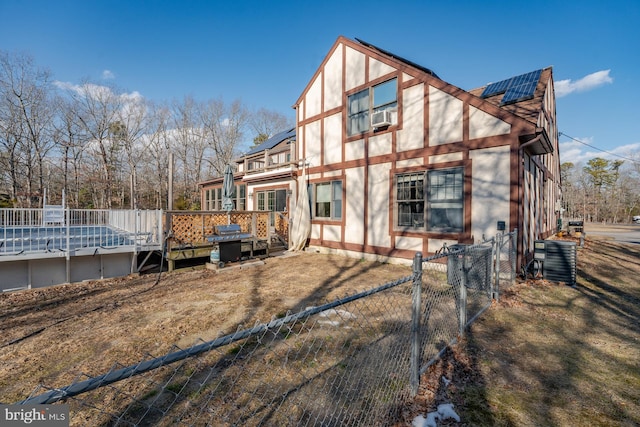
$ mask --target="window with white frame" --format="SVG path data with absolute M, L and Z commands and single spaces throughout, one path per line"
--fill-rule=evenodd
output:
M 348 97 L 348 135 L 350 136 L 365 132 L 370 129 L 370 117 L 372 113 L 386 110 L 393 111 L 397 111 L 397 80 L 395 78 L 363 90 L 353 94 Z
M 222 210 L 222 188 L 213 188 L 205 191 L 205 209 L 213 211 Z M 234 185 L 234 190 L 232 194 L 232 198 L 234 205 L 234 210 L 246 210 L 246 184 Z
M 420 229 L 433 232 L 458 233 L 463 231 L 464 185 L 463 168 L 456 168 L 401 174 L 396 176 L 396 219 L 398 227 Z
M 314 184 L 310 195 L 313 197 L 313 217 L 317 218 L 334 219 L 338 220 L 342 218 L 342 181 L 336 181 L 327 182 Z

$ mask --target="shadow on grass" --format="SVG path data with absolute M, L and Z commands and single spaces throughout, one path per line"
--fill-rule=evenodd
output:
M 197 372 L 192 373 L 189 367 L 184 387 L 180 382 L 172 391 L 167 385 L 175 384 L 181 374 L 170 370 L 165 377 L 153 381 L 160 386 L 158 391 L 147 398 L 135 398 L 141 405 L 137 407 L 125 407 L 105 425 L 111 425 L 114 419 L 139 422 L 145 425 L 153 425 L 166 420 L 167 412 L 174 408 L 191 407 L 191 416 L 209 418 L 214 412 L 205 405 L 200 407 L 193 405 L 203 393 L 204 400 L 213 399 L 212 387 L 219 387 L 219 378 L 238 375 L 233 364 L 246 358 L 270 362 L 273 350 L 281 342 L 286 342 L 286 346 L 295 347 L 284 327 L 282 332 L 274 331 L 248 340 L 243 344 L 238 343 L 218 349 L 220 356 L 219 360 L 207 361 L 197 367 Z M 303 293 L 291 297 L 291 307 L 275 307 L 273 314 L 284 315 L 284 310 L 301 311 L 310 306 L 317 306 L 325 302 L 333 291 L 380 266 L 378 263 L 363 263 L 356 259 L 336 257 L 335 263 L 338 267 L 331 275 L 328 271 L 322 282 L 309 289 L 304 288 L 304 271 L 298 277 Z M 261 404 L 252 411 L 261 412 L 267 425 L 283 403 L 300 390 L 308 387 L 312 380 L 303 381 L 284 392 L 287 383 L 285 377 L 273 378 L 273 384 L 268 384 L 270 391 L 260 391 L 256 401 Z M 259 270 L 252 273 L 250 300 L 243 317 L 236 325 L 238 329 L 247 327 L 258 313 L 272 310 L 269 302 L 260 292 L 263 278 Z M 367 363 L 354 363 L 353 359 L 363 362 L 348 351 L 350 359 L 340 360 L 333 369 L 349 371 L 349 377 L 358 377 L 359 371 L 366 371 Z M 341 387 L 331 385 L 325 394 L 333 401 L 327 408 L 347 408 Z M 362 352 L 368 362 L 379 359 L 384 352 L 398 347 L 397 343 L 390 344 L 381 340 L 381 347 Z M 366 375 L 348 391 L 359 398 L 366 397 L 374 383 L 366 381 Z M 288 352 L 283 363 L 295 364 L 299 362 L 319 364 L 312 352 L 310 359 L 296 360 L 293 349 Z M 247 394 L 245 390 L 230 391 L 229 395 L 238 398 L 237 394 Z M 228 411 L 240 411 L 232 406 L 236 403 L 230 401 Z M 321 418 L 326 408 L 314 415 Z M 253 401 L 239 397 L 239 401 L 245 400 L 253 406 Z M 164 403 L 162 395 L 169 395 L 168 401 Z M 339 378 L 332 382 L 338 385 L 343 381 Z M 350 416 L 337 414 L 337 419 Z M 273 365 L 274 373 L 278 371 L 278 365 Z M 161 409 L 157 408 L 153 402 L 161 404 Z M 303 321 L 299 328 L 306 328 Z M 331 337 L 330 342 L 336 341 L 336 337 Z M 400 409 L 396 408 L 392 412 L 399 413 Z M 371 283 L 372 287 L 383 283 Z M 279 403 L 271 400 L 283 399 Z M 353 342 L 360 338 L 354 336 Z M 291 417 L 300 416 L 292 413 Z M 269 407 L 273 402 L 274 408 Z
M 559 426 L 588 425 L 640 425 L 640 367 L 637 363 L 639 353 L 637 344 L 640 340 L 640 307 L 637 254 L 634 248 L 618 244 L 597 242 L 579 253 L 578 283 L 572 287 L 540 281 L 531 281 L 519 288 L 512 305 L 500 305 L 491 311 L 477 332 L 471 331 L 468 336 L 467 350 L 480 358 L 485 377 L 476 379 L 475 383 L 461 394 L 465 402 L 465 421 L 475 425 L 530 425 Z M 475 395 L 490 402 L 488 406 L 474 404 Z

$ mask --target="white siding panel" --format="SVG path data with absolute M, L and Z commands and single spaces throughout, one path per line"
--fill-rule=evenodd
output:
M 395 241 L 395 247 L 398 249 L 417 251 L 423 251 L 423 239 L 419 238 L 412 237 L 398 236 Z
M 381 155 L 390 154 L 392 151 L 392 135 L 389 131 L 369 138 L 368 143 L 368 156 L 371 157 Z
M 472 168 L 473 172 L 471 182 L 472 187 L 471 220 L 471 232 L 476 242 L 481 241 L 483 235 L 492 236 L 496 234 L 497 221 L 505 221 L 507 230 L 510 230 L 509 218 L 510 210 L 510 150 L 509 146 L 490 148 L 470 151 L 469 156 L 472 161 Z
M 313 239 L 320 239 L 321 226 L 323 226 L 320 224 L 313 224 L 311 225 L 311 229 L 310 238 Z
M 369 166 L 367 195 L 368 207 L 368 218 L 367 241 L 369 245 L 384 247 L 390 247 L 391 241 L 389 231 L 389 181 L 389 173 L 391 166 L 390 162 Z
M 463 153 L 461 152 L 455 152 L 451 153 L 448 153 L 439 155 L 435 155 L 429 156 L 429 164 L 444 163 L 444 162 L 459 161 L 463 159 Z
M 321 157 L 320 159 L 321 150 L 320 127 L 320 120 L 309 123 L 305 127 L 305 135 L 306 159 L 314 166 L 320 165 Z
M 339 45 L 327 62 L 324 69 L 324 111 L 341 106 L 342 104 L 342 50 L 343 52 L 342 45 Z
M 337 163 L 342 161 L 342 115 L 338 113 L 324 119 L 324 164 L 330 164 Z
M 345 143 L 345 161 L 355 160 L 364 158 L 364 139 L 354 141 Z
M 323 172 L 322 177 L 326 178 L 333 177 L 337 177 L 342 176 L 343 172 L 342 170 L 337 170 L 333 171 L 329 171 Z
M 341 242 L 341 231 L 342 227 L 338 225 L 323 225 L 323 240 L 328 241 Z
M 365 55 L 349 47 L 346 47 L 346 63 L 345 84 L 345 90 L 349 90 L 365 84 Z
M 373 80 L 396 71 L 396 69 L 386 64 L 375 59 L 370 57 L 369 60 L 369 80 Z
M 313 117 L 321 113 L 321 102 L 322 76 L 321 72 L 316 79 L 310 87 L 307 93 L 305 98 L 306 104 L 306 114 L 305 118 L 308 119 Z
M 498 135 L 509 134 L 511 129 L 511 125 L 491 115 L 472 106 L 469 106 L 469 135 L 470 139 L 486 137 Z
M 300 103 L 297 108 L 298 114 L 298 119 L 297 117 L 298 123 L 299 123 L 303 121 L 305 117 L 304 99 L 303 98 L 300 102 Z
M 424 165 L 424 159 L 422 158 L 415 158 L 411 159 L 403 160 L 396 161 L 396 168 L 400 169 L 405 168 L 415 167 Z
M 431 146 L 461 141 L 463 133 L 463 102 L 460 100 L 436 88 L 429 86 L 429 143 Z
M 402 129 L 397 132 L 397 151 L 405 151 L 413 149 L 419 149 L 424 148 L 424 85 L 420 84 L 403 90 L 403 118 Z
M 304 159 L 305 157 L 305 144 L 304 133 L 305 127 L 303 126 L 299 126 L 296 131 L 296 135 L 297 135 L 296 141 L 297 159 Z
M 364 205 L 365 201 L 364 172 L 364 167 L 362 167 L 345 170 L 346 180 L 346 185 L 345 208 L 346 212 L 345 223 L 345 243 L 364 244 Z
M 450 246 L 454 244 L 457 244 L 459 242 L 457 240 L 441 239 L 430 239 L 432 238 L 428 239 L 428 247 L 427 249 L 429 253 L 434 253 L 445 245 Z

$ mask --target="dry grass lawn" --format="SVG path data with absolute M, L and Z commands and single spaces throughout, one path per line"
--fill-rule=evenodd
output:
M 453 402 L 463 422 L 456 425 L 475 426 L 640 426 L 640 246 L 587 238 L 585 247 L 578 250 L 578 279 L 575 287 L 539 280 L 522 281 L 511 288 L 470 330 L 465 340 L 450 352 L 428 373 L 418 402 L 423 412 L 434 410 L 437 403 Z M 441 375 L 453 380 L 449 387 L 442 386 Z
M 462 422 L 438 425 L 477 426 L 640 426 L 640 247 L 588 238 L 585 247 L 578 250 L 578 281 L 575 287 L 532 279 L 514 284 L 470 329 L 465 339 L 428 370 L 422 380 L 420 394 L 404 411 L 405 426 L 416 416 L 434 410 L 438 403 L 453 402 Z M 127 365 L 137 362 L 149 354 L 156 357 L 169 351 L 174 343 L 186 348 L 199 338 L 209 340 L 292 310 L 296 311 L 409 275 L 411 267 L 374 263 L 327 255 L 303 254 L 292 257 L 267 259 L 265 265 L 217 274 L 207 270 L 182 271 L 164 275 L 157 285 L 155 275 L 106 280 L 9 293 L 0 295 L 0 402 L 9 403 L 23 399 L 40 383 L 55 387 L 71 384 L 78 373 L 101 375 L 116 362 Z M 447 385 L 441 380 L 443 375 L 452 382 Z
M 25 399 L 40 383 L 50 387 L 61 387 L 72 383 L 79 373 L 95 376 L 105 373 L 116 363 L 128 366 L 150 356 L 157 357 L 170 352 L 174 344 L 186 349 L 199 339 L 207 340 L 264 322 L 289 311 L 294 312 L 410 275 L 412 269 L 407 266 L 368 262 L 338 256 L 304 253 L 295 256 L 266 259 L 265 264 L 241 270 L 233 269 L 218 273 L 204 269 L 163 274 L 159 283 L 155 285 L 157 275 L 153 275 L 96 281 L 0 294 L 0 402 L 10 403 Z

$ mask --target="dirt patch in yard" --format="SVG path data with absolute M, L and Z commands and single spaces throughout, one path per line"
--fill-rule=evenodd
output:
M 236 269 L 217 272 L 205 269 L 164 273 L 156 285 L 157 275 L 140 276 L 73 284 L 0 294 L 0 402 L 10 403 L 24 399 L 41 383 L 53 388 L 71 384 L 81 372 L 94 377 L 108 371 L 114 364 L 131 365 L 149 356 L 157 357 L 170 352 L 174 343 L 184 349 L 199 340 L 210 340 L 290 312 L 294 312 L 385 283 L 412 274 L 409 266 L 378 263 L 331 255 L 303 253 L 295 256 L 268 258 L 264 264 L 241 270 Z

